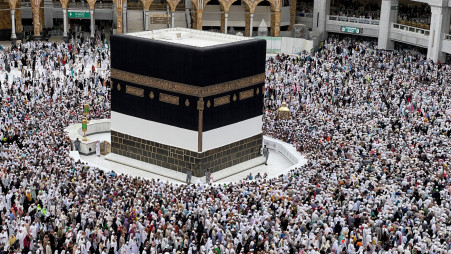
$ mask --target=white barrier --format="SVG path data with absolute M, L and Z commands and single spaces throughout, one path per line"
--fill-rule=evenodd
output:
M 284 171 L 288 171 L 292 169 L 301 167 L 303 165 L 307 162 L 307 159 L 300 153 L 296 150 L 294 146 L 285 142 L 266 136 L 264 136 L 263 143 L 263 145 L 266 145 L 268 149 L 278 152 L 281 154 L 293 164 L 291 167 Z
M 310 52 L 313 48 L 314 44 L 314 40 L 308 40 L 299 38 L 283 37 L 256 37 L 267 41 L 267 53 L 276 53 L 295 54 L 300 52 L 304 50 Z
M 95 134 L 99 133 L 110 132 L 111 124 L 111 119 L 103 119 L 99 120 L 92 120 L 88 123 L 86 135 L 88 140 L 86 141 L 82 141 L 83 135 L 81 123 L 71 125 L 63 129 L 70 139 L 72 144 L 77 138 L 81 141 L 79 153 L 85 155 L 89 155 L 95 153 L 96 140 L 89 139 L 89 135 Z
M 291 54 L 295 54 L 300 52 L 304 50 L 309 51 L 313 48 L 313 41 L 304 39 L 296 38 L 283 37 L 282 39 L 281 52 L 284 53 Z

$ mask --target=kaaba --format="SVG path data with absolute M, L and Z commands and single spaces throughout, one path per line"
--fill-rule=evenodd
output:
M 166 29 L 111 36 L 111 141 L 111 152 L 116 154 L 185 173 L 187 169 L 192 169 L 195 176 L 203 176 L 205 170 L 216 172 L 261 156 L 263 98 L 265 75 L 266 40 L 181 28 Z

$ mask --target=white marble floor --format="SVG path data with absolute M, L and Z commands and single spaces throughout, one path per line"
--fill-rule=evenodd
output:
M 252 172 L 253 177 L 259 173 L 263 176 L 265 172 L 270 177 L 275 177 L 282 174 L 287 173 L 293 164 L 281 154 L 277 152 L 271 152 L 268 161 L 268 165 L 263 165 L 255 167 L 223 179 L 214 183 L 225 183 L 234 182 L 242 180 Z M 112 170 L 119 174 L 125 174 L 147 178 L 152 178 L 177 183 L 181 183 L 179 181 L 136 168 L 107 160 L 102 156 L 98 157 L 95 155 L 85 156 L 80 154 L 79 158 L 85 162 L 92 166 L 98 167 L 103 170 L 108 172 Z M 192 180 L 193 183 L 198 183 L 198 181 L 204 182 L 205 178 L 200 179 L 193 177 Z M 78 157 L 72 156 L 77 159 Z

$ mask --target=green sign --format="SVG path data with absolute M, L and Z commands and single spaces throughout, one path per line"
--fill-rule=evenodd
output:
M 349 33 L 358 34 L 362 33 L 362 28 L 352 27 L 346 27 L 342 26 L 341 29 L 342 32 Z
M 391 6 L 391 10 L 398 10 L 398 6 Z
M 90 15 L 89 11 L 70 11 L 69 9 L 68 13 L 68 17 L 71 18 L 85 19 L 89 19 L 90 17 Z

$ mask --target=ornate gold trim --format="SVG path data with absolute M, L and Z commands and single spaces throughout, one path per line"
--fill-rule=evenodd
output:
M 208 100 L 207 103 L 207 108 L 210 108 L 211 104 L 210 100 Z
M 263 73 L 248 77 L 204 87 L 199 87 L 181 83 L 174 82 L 146 76 L 136 74 L 115 69 L 111 69 L 111 77 L 126 82 L 159 89 L 170 92 L 199 97 L 203 97 L 212 96 L 248 87 L 265 82 L 265 74 Z
M 179 105 L 179 98 L 180 97 L 167 94 L 161 93 L 159 95 L 159 100 L 162 102 L 168 103 L 170 104 Z
M 236 101 L 237 99 L 236 94 L 234 94 L 233 97 L 233 101 Z
M 153 99 L 154 98 L 154 94 L 152 90 L 149 95 L 150 99 Z
M 260 92 L 260 90 L 257 86 L 256 93 L 258 96 Z
M 239 99 L 242 100 L 250 98 L 254 96 L 254 90 L 252 89 L 248 89 L 250 90 L 243 91 L 239 93 Z
M 203 147 L 202 142 L 203 144 L 203 110 L 199 110 L 198 117 L 198 151 L 199 153 L 202 152 Z M 202 102 L 203 104 L 203 101 Z
M 121 90 L 121 86 L 118 82 L 117 86 L 117 90 L 120 91 Z
M 144 89 L 131 86 L 127 85 L 126 86 L 126 93 L 132 95 L 140 97 L 144 97 Z
M 203 98 L 200 98 L 197 103 L 197 108 L 199 111 L 203 111 L 204 109 L 204 102 Z
M 188 99 L 186 99 L 185 104 L 185 105 L 187 108 L 190 104 Z
M 220 106 L 223 105 L 230 103 L 230 95 L 225 95 L 227 96 L 217 97 L 219 98 L 214 98 L 214 107 Z
M 204 101 L 202 97 L 198 100 L 197 104 L 197 108 L 199 112 L 198 117 L 198 152 L 202 152 L 203 146 L 202 147 L 203 137 L 203 119 Z

